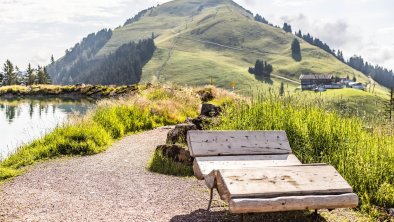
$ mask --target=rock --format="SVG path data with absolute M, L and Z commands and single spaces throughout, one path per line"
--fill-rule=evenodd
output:
M 215 99 L 214 98 L 212 91 L 209 89 L 204 89 L 206 90 L 201 90 L 197 92 L 200 97 L 201 101 L 203 102 L 207 102 L 213 100 L 211 99 Z
M 197 126 L 193 124 L 187 123 L 183 124 L 180 124 L 176 125 L 174 129 L 170 130 L 167 135 L 167 139 L 166 143 L 169 144 L 178 144 L 176 143 L 183 144 L 187 144 L 187 132 L 190 130 L 197 130 Z
M 390 208 L 389 210 L 389 214 L 394 217 L 394 208 Z
M 190 155 L 190 152 L 181 146 L 180 145 L 176 145 L 172 144 L 174 145 L 161 145 L 157 146 L 156 151 L 161 151 L 163 155 L 167 157 L 175 162 L 185 163 L 192 164 L 192 159 Z
M 210 125 L 212 123 L 212 119 L 208 117 L 204 116 L 198 116 L 198 117 L 192 120 L 192 123 L 196 126 L 198 130 L 203 130 L 205 126 Z
M 205 104 L 202 104 L 201 113 L 201 115 L 209 117 L 214 117 L 218 116 L 221 112 L 222 111 L 221 108 L 212 104 L 207 103 L 203 103 Z

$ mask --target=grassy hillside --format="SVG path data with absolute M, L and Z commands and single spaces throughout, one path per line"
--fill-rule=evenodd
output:
M 124 43 L 131 41 L 149 37 L 154 33 L 157 37 L 155 41 L 159 49 L 152 60 L 144 69 L 143 80 L 150 81 L 154 77 L 161 82 L 160 76 L 165 81 L 175 79 L 179 82 L 188 84 L 188 80 L 193 79 L 192 84 L 201 83 L 198 79 L 215 78 L 224 78 L 228 80 L 220 82 L 230 83 L 233 76 L 226 70 L 240 74 L 247 74 L 247 67 L 252 65 L 256 59 L 263 59 L 274 65 L 274 73 L 297 81 L 301 73 L 330 73 L 342 76 L 355 76 L 362 81 L 366 81 L 365 76 L 339 61 L 331 55 L 316 47 L 311 45 L 300 39 L 303 58 L 301 62 L 295 62 L 291 56 L 290 45 L 295 36 L 277 28 L 255 22 L 252 15 L 231 1 L 221 0 L 200 1 L 184 0 L 177 0 L 159 6 L 148 11 L 139 21 L 114 30 L 112 37 L 106 45 L 100 50 L 99 55 L 108 54 Z M 239 85 L 254 83 L 251 77 L 244 80 L 239 79 Z M 184 74 L 189 76 L 181 78 Z M 201 73 L 205 73 L 202 78 Z
M 298 79 L 301 74 L 311 73 L 355 77 L 362 83 L 367 82 L 367 77 L 343 63 L 330 54 L 300 39 L 302 54 L 302 60 L 298 62 L 294 61 L 291 55 L 291 43 L 296 36 L 274 27 L 254 21 L 253 15 L 249 12 L 230 0 L 175 0 L 147 10 L 142 16 L 131 23 L 113 30 L 111 37 L 94 57 L 99 58 L 114 52 L 117 48 L 127 43 L 150 37 L 154 34 L 157 48 L 151 60 L 144 66 L 141 78 L 141 82 L 175 83 L 192 86 L 210 84 L 227 89 L 231 89 L 231 83 L 236 82 L 235 92 L 246 94 L 250 93 L 251 89 L 266 90 L 278 90 L 280 83 L 284 82 L 289 92 L 298 93 L 295 89 L 299 86 Z M 358 106 L 357 99 L 364 96 L 370 101 L 378 100 L 380 105 L 388 92 L 382 86 L 377 86 L 374 94 L 370 94 L 348 90 L 340 90 L 333 93 L 325 93 L 321 96 L 330 100 L 335 93 L 335 99 L 342 98 L 338 103 L 352 100 L 351 104 L 356 110 Z M 266 81 L 259 80 L 247 72 L 249 66 L 253 66 L 257 59 L 262 59 L 272 64 L 274 68 L 271 80 Z M 381 106 L 367 108 L 367 110 L 380 110 Z

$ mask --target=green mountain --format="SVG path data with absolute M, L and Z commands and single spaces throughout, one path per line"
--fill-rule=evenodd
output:
M 135 81 L 148 82 L 175 83 L 189 85 L 213 84 L 225 88 L 230 88 L 235 84 L 235 89 L 241 92 L 256 88 L 279 87 L 280 82 L 284 82 L 289 89 L 294 89 L 298 84 L 298 79 L 301 74 L 332 74 L 340 76 L 355 76 L 359 82 L 367 82 L 367 77 L 363 74 L 346 65 L 330 54 L 279 28 L 255 21 L 252 13 L 230 0 L 176 0 L 145 10 L 127 21 L 125 25 L 114 30 L 104 44 L 94 44 L 102 47 L 98 50 L 94 50 L 86 60 L 98 63 L 114 53 L 119 47 L 132 41 L 137 41 L 154 37 L 156 49 L 152 57 L 143 67 L 142 74 L 137 78 L 129 77 Z M 65 63 L 66 56 L 55 63 L 49 71 L 55 83 L 68 84 L 81 83 L 84 70 L 73 72 L 74 77 L 70 79 L 69 72 L 78 61 L 85 56 L 87 50 L 82 49 L 76 57 Z M 258 80 L 252 75 L 248 73 L 248 67 L 252 67 L 257 59 L 264 60 L 273 65 L 272 79 L 266 82 Z M 292 58 L 291 44 L 295 37 L 301 44 L 302 60 L 298 62 Z M 89 79 L 94 79 L 95 72 L 91 72 Z M 129 79 L 125 79 L 124 82 L 130 83 Z M 63 69 L 63 74 L 58 71 Z

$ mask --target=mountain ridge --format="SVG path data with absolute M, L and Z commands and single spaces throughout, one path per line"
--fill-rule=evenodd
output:
M 343 63 L 334 56 L 279 28 L 264 24 L 255 21 L 252 13 L 241 6 L 230 0 L 205 0 L 201 1 L 189 0 L 175 0 L 155 7 L 149 8 L 140 13 L 124 25 L 112 31 L 112 36 L 96 54 L 95 58 L 102 58 L 114 52 L 122 45 L 134 41 L 154 37 L 157 48 L 151 60 L 144 66 L 141 78 L 141 82 L 169 82 L 192 85 L 199 85 L 213 83 L 224 88 L 230 88 L 230 82 L 236 82 L 239 90 L 244 91 L 252 85 L 258 87 L 268 87 L 277 86 L 283 79 L 273 78 L 272 82 L 262 82 L 246 72 L 248 67 L 253 65 L 257 59 L 264 59 L 274 66 L 274 74 L 293 81 L 287 83 L 295 88 L 299 75 L 307 73 L 324 74 L 328 73 L 344 77 L 346 76 L 355 77 L 361 81 L 368 81 L 366 76 Z M 300 41 L 304 60 L 297 62 L 292 59 L 290 45 L 295 37 Z

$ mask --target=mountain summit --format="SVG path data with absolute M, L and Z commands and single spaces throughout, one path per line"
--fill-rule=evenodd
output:
M 290 32 L 286 32 L 281 28 L 256 21 L 252 13 L 230 0 L 175 0 L 140 12 L 132 18 L 127 20 L 124 25 L 113 30 L 103 30 L 95 34 L 91 34 L 75 46 L 63 57 L 47 68 L 54 82 L 63 84 L 90 83 L 114 84 L 144 82 L 168 82 L 192 85 L 208 84 L 212 83 L 220 87 L 229 88 L 236 85 L 238 89 L 247 89 L 252 86 L 268 84 L 278 84 L 285 79 L 290 84 L 295 84 L 301 74 L 332 74 L 340 76 L 354 76 L 360 79 L 367 79 L 364 75 L 345 64 L 329 53 L 308 43 Z M 248 73 L 248 67 L 253 66 L 257 59 L 266 61 L 273 66 L 272 80 L 264 83 Z M 133 65 L 116 63 L 123 54 L 118 50 L 133 41 L 134 46 L 129 46 L 129 50 L 124 49 L 122 53 L 133 54 Z M 291 49 L 294 39 L 298 40 L 300 44 L 302 59 L 297 61 L 293 58 Z M 154 39 L 155 47 L 145 43 L 144 47 L 139 44 L 145 39 Z M 110 71 L 103 72 L 103 67 L 107 70 L 117 70 L 113 77 L 105 77 Z M 144 57 L 140 55 L 135 50 L 146 50 Z M 115 80 L 121 74 L 120 79 Z

